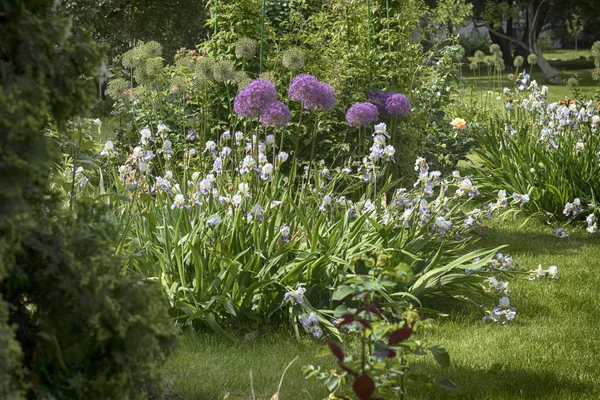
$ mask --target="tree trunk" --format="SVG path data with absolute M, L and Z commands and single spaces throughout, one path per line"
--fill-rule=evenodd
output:
M 538 56 L 538 60 L 537 64 L 544 74 L 549 83 L 560 83 L 560 74 L 558 70 L 550 65 L 548 61 L 544 57 L 541 50 L 537 46 L 537 41 L 541 32 L 548 11 L 550 6 L 551 0 L 530 1 L 527 8 L 528 43 L 530 52 L 534 53 Z

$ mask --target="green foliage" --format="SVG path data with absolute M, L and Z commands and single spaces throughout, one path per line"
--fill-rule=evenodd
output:
M 94 397 L 110 399 L 145 398 L 143 387 L 158 380 L 157 367 L 174 339 L 175 334 L 165 306 L 157 296 L 157 284 L 144 283 L 132 276 L 123 276 L 111 249 L 116 230 L 106 221 L 104 211 L 81 206 L 76 220 L 56 212 L 51 215 L 40 213 L 35 215 L 38 226 L 22 239 L 11 277 L 5 281 L 2 290 L 5 300 L 11 304 L 10 322 L 15 325 L 18 339 L 25 351 L 24 365 L 29 372 L 29 393 L 41 398 L 49 396 L 78 399 Z M 58 290 L 47 290 L 53 286 Z
M 508 112 L 493 116 L 483 130 L 479 131 L 478 142 L 480 147 L 477 151 L 482 160 L 481 179 L 490 190 L 501 188 L 509 193 L 526 194 L 530 195 L 530 203 L 524 208 L 529 212 L 542 214 L 551 219 L 563 219 L 564 206 L 576 198 L 580 199 L 582 206 L 591 204 L 591 208 L 600 195 L 600 167 L 597 160 L 597 155 L 600 150 L 597 141 L 593 139 L 600 119 L 594 103 L 567 100 L 551 104 L 546 101 L 547 88 L 539 89 L 536 85 L 532 85 L 532 91 L 527 98 L 524 92 L 519 90 L 506 92 Z
M 24 2 L 3 0 L 0 30 L 0 132 L 0 299 L 0 398 L 85 398 L 96 397 L 107 398 L 140 397 L 140 384 L 155 380 L 155 367 L 172 335 L 170 324 L 161 317 L 163 307 L 149 287 L 138 287 L 130 278 L 122 277 L 110 247 L 111 232 L 101 211 L 82 208 L 81 218 L 73 218 L 70 211 L 62 211 L 49 189 L 52 167 L 57 160 L 56 140 L 43 134 L 51 119 L 61 133 L 69 118 L 87 112 L 95 90 L 92 78 L 97 71 L 102 54 L 101 48 L 87 38 L 71 35 L 68 19 L 60 16 L 53 1 Z
M 337 360 L 340 371 L 336 369 L 322 373 L 320 367 L 306 366 L 303 371 L 306 378 L 315 377 L 324 381 L 330 393 L 330 397 L 368 399 L 373 397 L 394 399 L 403 398 L 407 395 L 409 385 L 421 385 L 437 383 L 443 387 L 454 389 L 454 384 L 447 379 L 436 381 L 433 377 L 415 372 L 411 365 L 415 358 L 430 353 L 442 367 L 450 366 L 450 357 L 444 348 L 439 346 L 428 346 L 419 339 L 415 339 L 413 333 L 437 327 L 437 323 L 430 319 L 421 320 L 419 313 L 410 307 L 403 310 L 396 304 L 379 300 L 382 287 L 377 281 L 386 278 L 386 257 L 376 256 L 367 253 L 358 263 L 374 264 L 382 268 L 382 273 L 377 280 L 368 279 L 358 281 L 350 287 L 341 285 L 334 294 L 334 299 L 339 300 L 348 299 L 348 303 L 340 305 L 335 311 L 336 323 L 345 334 L 344 338 L 346 342 L 358 335 L 360 343 L 357 354 L 349 354 L 334 342 L 328 342 L 328 349 Z
M 204 26 L 208 17 L 205 2 L 193 0 L 163 1 L 132 0 L 68 0 L 60 2 L 60 10 L 68 14 L 73 20 L 74 26 L 77 34 L 87 30 L 93 32 L 93 39 L 99 43 L 106 44 L 109 49 L 107 54 L 112 57 L 122 53 L 138 41 L 150 42 L 157 41 L 163 44 L 167 56 L 172 57 L 179 48 L 184 47 L 190 48 L 208 36 L 209 32 Z

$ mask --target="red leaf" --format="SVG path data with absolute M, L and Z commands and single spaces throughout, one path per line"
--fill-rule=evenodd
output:
M 372 379 L 365 373 L 356 378 L 353 383 L 353 388 L 355 393 L 360 400 L 369 400 L 375 391 L 375 385 Z
M 340 363 L 342 363 L 344 359 L 344 354 L 341 348 L 336 344 L 330 341 L 329 340 L 328 345 L 334 356 L 338 359 Z
M 340 368 L 347 372 L 352 376 L 356 378 L 358 375 L 354 370 L 341 363 L 339 363 Z
M 397 354 L 396 352 L 392 350 L 388 350 L 386 356 L 388 358 L 395 358 Z
M 364 326 L 362 327 L 368 328 L 372 330 L 372 326 L 371 326 L 370 322 L 364 319 L 359 319 L 358 322 Z
M 339 326 L 350 325 L 353 321 L 354 323 L 355 318 L 354 314 L 344 314 L 342 317 L 341 321 L 339 322 Z
M 389 340 L 389 345 L 392 346 L 405 340 L 412 334 L 412 328 L 408 326 L 396 330 L 390 335 Z

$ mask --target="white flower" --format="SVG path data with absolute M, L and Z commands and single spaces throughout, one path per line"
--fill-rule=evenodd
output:
M 238 184 L 238 191 L 240 194 L 241 195 L 248 197 L 250 197 L 250 189 L 248 183 L 243 182 Z
M 114 145 L 112 141 L 108 140 L 105 144 L 103 149 L 100 154 L 103 155 L 113 154 L 117 154 L 117 153 L 114 149 Z
M 509 307 L 510 306 L 510 302 L 508 297 L 504 296 L 506 297 L 502 297 L 499 301 L 499 304 L 501 308 L 505 309 Z
M 175 195 L 174 202 L 171 207 L 173 209 L 177 207 L 178 208 L 186 207 L 185 206 L 185 199 L 183 195 L 183 194 L 179 194 L 181 193 Z
M 140 133 L 141 136 L 140 143 L 145 144 L 152 140 L 152 134 L 149 128 L 147 127 L 143 129 L 142 130 Z
M 217 226 L 221 221 L 221 217 L 218 215 L 212 218 L 207 221 L 208 226 L 213 227 Z
M 139 146 L 136 146 L 133 150 L 132 155 L 134 158 L 139 159 L 143 157 L 144 153 L 143 149 Z
M 557 272 L 558 269 L 557 266 L 550 266 L 547 272 L 550 278 L 554 279 L 558 279 Z
M 99 129 L 102 125 L 102 121 L 98 118 L 94 120 L 93 122 Z
M 211 152 L 215 151 L 217 146 L 215 142 L 213 141 L 207 141 L 205 144 L 205 152 L 207 151 Z
M 275 142 L 275 136 L 272 134 L 270 134 L 266 136 L 266 141 L 267 145 L 273 145 Z
M 383 123 L 378 124 L 374 126 L 375 132 L 376 133 L 384 133 L 387 131 L 387 127 L 386 124 L 382 122 Z
M 146 162 L 142 161 L 140 161 L 138 165 L 140 172 L 144 173 L 148 171 L 149 170 L 149 166 Z
M 165 137 L 166 133 L 170 132 L 171 130 L 165 124 L 161 123 L 160 122 L 157 126 L 157 131 L 158 133 L 161 137 Z

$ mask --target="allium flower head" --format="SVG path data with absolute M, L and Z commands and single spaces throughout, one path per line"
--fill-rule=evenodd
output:
M 537 64 L 538 58 L 538 56 L 536 54 L 532 53 L 533 54 L 529 54 L 527 58 L 527 62 L 531 65 L 533 65 Z
M 255 57 L 257 48 L 257 41 L 246 37 L 241 37 L 236 43 L 235 52 L 236 58 L 241 59 L 250 59 Z
M 332 87 L 327 84 L 319 82 L 314 76 L 307 74 L 300 74 L 293 79 L 289 88 L 289 95 L 290 99 L 302 102 L 305 109 L 312 110 L 328 110 L 334 107 L 336 103 L 335 93 Z
M 213 72 L 214 80 L 218 82 L 233 81 L 235 78 L 235 65 L 233 61 L 227 60 L 218 60 L 213 66 Z
M 397 116 L 402 117 L 406 116 L 410 111 L 410 103 L 409 99 L 405 96 L 401 94 L 394 94 L 389 96 L 385 103 L 385 109 L 388 114 Z
M 392 96 L 396 94 L 392 92 L 376 91 L 367 91 L 367 97 L 371 103 L 375 104 L 380 114 L 384 115 L 387 114 L 386 103 L 388 99 Z
M 305 61 L 305 57 L 304 52 L 300 49 L 296 47 L 291 47 L 293 48 L 287 49 L 283 54 L 282 61 L 283 67 L 291 71 L 296 71 L 301 70 L 304 66 Z
M 257 117 L 273 103 L 277 100 L 277 94 L 275 86 L 270 82 L 263 80 L 254 80 L 245 88 L 239 92 L 234 101 L 234 110 L 236 114 L 242 117 Z
M 501 52 L 501 47 L 497 44 L 493 43 L 495 44 L 491 44 L 489 50 L 491 54 L 496 54 Z
M 260 117 L 260 123 L 265 126 L 269 126 L 280 127 L 286 126 L 289 122 L 291 118 L 291 114 L 289 108 L 284 103 L 279 101 L 276 101 L 272 103 L 265 109 Z
M 365 127 L 377 121 L 379 114 L 376 106 L 371 103 L 367 102 L 353 104 L 348 110 L 346 114 L 346 120 L 350 126 L 358 126 Z
M 524 61 L 524 57 L 519 55 L 514 58 L 513 64 L 516 68 L 520 68 L 523 65 Z

